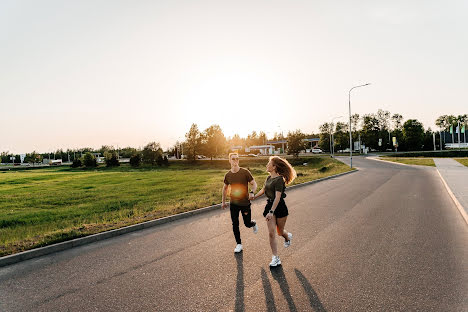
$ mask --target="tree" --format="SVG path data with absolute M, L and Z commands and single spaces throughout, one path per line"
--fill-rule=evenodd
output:
M 115 151 L 115 148 L 113 146 L 107 145 L 102 145 L 100 149 L 96 151 L 98 152 L 105 156 L 106 153 L 109 152 Z
M 118 154 L 121 158 L 129 158 L 133 155 L 137 153 L 139 151 L 135 148 L 130 147 L 127 147 L 119 149 Z
M 358 114 L 353 114 L 351 117 L 352 131 L 354 132 L 358 131 L 358 127 L 360 120 L 360 115 Z
M 267 137 L 265 132 L 261 131 L 260 132 L 258 138 L 258 144 L 261 145 L 265 145 L 267 141 Z
M 186 133 L 186 141 L 184 145 L 185 150 L 189 160 L 194 161 L 195 161 L 197 153 L 199 152 L 201 145 L 201 134 L 196 124 L 192 124 L 192 125 L 188 133 Z
M 245 140 L 241 138 L 240 137 L 238 134 L 234 134 L 234 135 L 230 140 L 230 145 L 233 146 L 241 146 L 245 145 Z
M 94 155 L 92 153 L 88 152 L 84 155 L 83 162 L 84 166 L 88 168 L 96 167 L 97 165 L 96 159 Z
M 34 151 L 31 153 L 26 155 L 24 162 L 31 163 L 32 163 L 34 167 L 34 163 L 41 162 L 41 155 L 39 154 L 35 151 Z
M 433 132 L 430 127 L 424 132 L 423 137 L 423 143 L 422 141 L 423 146 L 422 149 L 427 151 L 432 150 L 433 150 L 434 147 Z
M 403 125 L 403 138 L 408 149 L 411 150 L 421 150 L 423 144 L 424 134 L 424 128 L 422 124 L 418 120 L 414 119 L 408 119 Z
M 298 157 L 299 153 L 304 150 L 305 150 L 307 145 L 305 141 L 304 140 L 306 136 L 300 130 L 296 130 L 296 131 L 288 133 L 287 141 L 288 147 L 288 154 L 291 154 L 295 156 L 293 157 Z
M 248 146 L 252 146 L 259 145 L 259 141 L 261 140 L 258 135 L 256 131 L 252 131 L 252 133 L 247 135 L 246 141 L 246 145 Z
M 320 138 L 319 142 L 319 146 L 322 150 L 327 151 L 331 151 L 330 146 L 330 137 L 333 130 L 333 124 L 331 123 L 325 123 L 319 126 L 320 133 L 319 138 Z
M 157 158 L 156 162 L 158 166 L 162 166 L 164 161 L 162 154 L 161 154 L 157 156 Z
M 12 156 L 7 150 L 6 152 L 2 152 L 0 155 L 1 159 L 1 163 L 6 163 L 10 162 L 10 157 Z
M 116 152 L 114 151 L 112 152 L 105 152 L 104 156 L 105 158 L 106 165 L 107 167 L 111 167 L 120 166 L 120 163 Z
M 224 155 L 226 150 L 227 142 L 225 137 L 219 125 L 212 125 L 203 132 L 201 136 L 203 148 L 202 149 L 204 154 L 212 159 L 220 155 Z
M 132 167 L 136 167 L 140 166 L 141 162 L 141 155 L 138 153 L 136 153 L 130 157 L 130 164 Z
M 82 163 L 80 159 L 79 158 L 75 158 L 77 159 L 74 159 L 72 164 L 71 167 L 73 168 L 77 168 L 82 166 Z
M 392 115 L 391 119 L 393 123 L 393 129 L 396 130 L 401 130 L 402 128 L 402 124 L 403 116 L 397 113 Z
M 343 122 L 337 122 L 333 135 L 333 146 L 334 144 L 336 150 L 344 150 L 348 145 L 349 147 L 349 125 Z
M 144 148 L 142 152 L 142 161 L 147 164 L 155 165 L 157 162 L 159 156 L 162 156 L 163 152 L 161 148 L 159 143 L 153 142 L 149 142 Z
M 380 127 L 379 122 L 375 114 L 367 114 L 363 116 L 363 123 L 361 133 L 361 138 L 363 143 L 368 147 L 375 150 L 379 149 L 378 143 Z

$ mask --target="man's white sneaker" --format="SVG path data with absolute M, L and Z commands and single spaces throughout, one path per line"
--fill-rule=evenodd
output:
M 255 220 L 253 220 L 251 221 L 256 223 L 255 224 L 252 228 L 253 228 L 253 233 L 256 234 L 258 233 L 258 226 Z
M 281 261 L 279 257 L 280 256 L 272 256 L 272 260 L 270 264 L 268 264 L 272 267 L 275 267 L 279 265 L 281 265 Z
M 289 240 L 284 242 L 284 247 L 286 248 L 290 246 L 291 244 L 292 237 L 292 233 L 288 233 L 288 238 Z
M 234 250 L 235 253 L 238 253 L 242 251 L 243 249 L 243 248 L 242 244 L 237 244 Z

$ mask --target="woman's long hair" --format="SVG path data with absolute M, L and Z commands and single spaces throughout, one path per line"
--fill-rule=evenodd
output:
M 295 169 L 292 166 L 286 159 L 281 158 L 277 156 L 272 156 L 268 159 L 272 162 L 276 169 L 276 172 L 284 178 L 286 184 L 290 183 L 297 177 Z

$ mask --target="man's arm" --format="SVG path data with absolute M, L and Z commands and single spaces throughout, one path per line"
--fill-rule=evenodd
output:
M 228 187 L 228 185 L 224 183 L 222 193 L 222 209 L 225 209 L 227 205 L 226 204 L 225 199 L 226 201 L 226 195 Z

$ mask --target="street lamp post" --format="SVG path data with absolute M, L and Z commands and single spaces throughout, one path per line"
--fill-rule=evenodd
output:
M 351 119 L 351 103 L 350 99 L 351 91 L 356 88 L 362 87 L 370 85 L 370 83 L 367 83 L 367 84 L 355 86 L 350 89 L 349 92 L 349 128 L 350 146 L 350 167 L 352 170 L 352 136 Z

